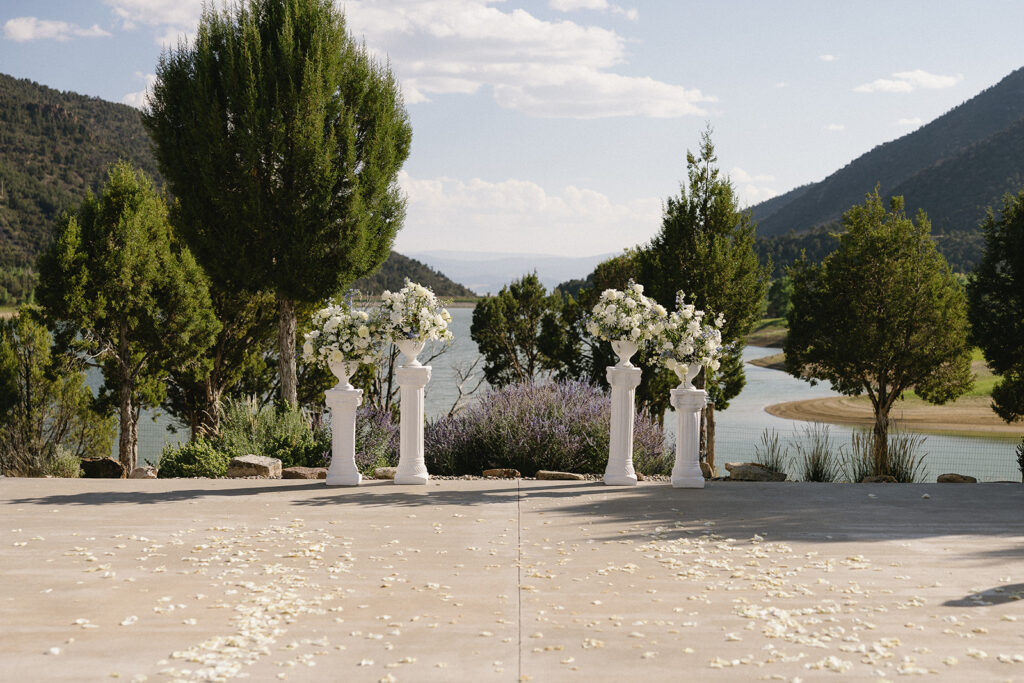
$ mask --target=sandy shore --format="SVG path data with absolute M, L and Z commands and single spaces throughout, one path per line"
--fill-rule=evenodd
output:
M 892 410 L 890 416 L 900 427 L 917 431 L 948 432 L 985 432 L 1011 436 L 1024 433 L 1024 425 L 1016 424 L 1008 425 L 991 410 L 989 397 L 968 397 L 944 406 L 935 406 L 918 402 L 898 402 Z M 765 410 L 772 415 L 788 419 L 855 425 L 872 425 L 874 420 L 871 404 L 866 397 L 853 397 L 839 396 L 782 403 L 768 406 Z

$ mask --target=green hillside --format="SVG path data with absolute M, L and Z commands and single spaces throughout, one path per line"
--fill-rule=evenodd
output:
M 61 92 L 31 81 L 0 74 L 0 306 L 16 303 L 28 295 L 35 283 L 34 265 L 38 253 L 51 238 L 60 213 L 81 203 L 87 191 L 99 189 L 105 179 L 108 166 L 123 158 L 146 171 L 159 182 L 159 174 L 139 112 L 128 106 L 70 92 Z M 356 284 L 368 294 L 401 287 L 406 277 L 431 287 L 440 295 L 450 297 L 474 296 L 472 292 L 423 264 L 393 252 L 379 273 Z

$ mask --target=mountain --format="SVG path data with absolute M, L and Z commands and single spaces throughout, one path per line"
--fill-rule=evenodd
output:
M 751 207 L 761 237 L 798 233 L 835 223 L 848 208 L 863 201 L 864 196 L 878 185 L 881 197 L 904 195 L 909 216 L 920 208 L 926 211 L 936 232 L 975 231 L 986 207 L 999 205 L 1003 194 L 1024 189 L 1024 93 L 1024 67 L 1011 73 L 996 84 L 912 133 L 876 147 L 819 182 L 806 185 Z
M 51 238 L 61 212 L 79 206 L 87 191 L 97 191 L 105 180 L 108 166 L 122 158 L 141 168 L 159 183 L 159 176 L 146 130 L 136 109 L 97 98 L 55 90 L 31 81 L 0 74 L 0 305 L 16 303 L 27 298 L 35 282 L 34 266 L 36 257 Z M 433 288 L 440 295 L 450 297 L 471 297 L 473 292 L 422 263 L 393 252 L 377 274 L 356 283 L 367 294 L 401 287 L 406 277 Z
M 413 252 L 411 255 L 435 268 L 443 271 L 453 279 L 464 284 L 479 294 L 496 294 L 507 284 L 529 273 L 536 272 L 542 284 L 549 290 L 568 280 L 586 277 L 596 265 L 614 254 L 585 257 L 564 257 L 551 255 L 448 251 Z

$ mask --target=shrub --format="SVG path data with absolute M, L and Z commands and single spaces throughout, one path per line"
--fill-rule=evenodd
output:
M 1022 482 L 1024 482 L 1024 437 L 1022 437 L 1021 443 L 1017 446 L 1016 451 L 1016 455 L 1018 466 L 1020 470 L 1022 478 Z
M 45 474 L 52 477 L 63 478 L 77 478 L 81 476 L 81 459 L 62 446 L 58 445 L 55 450 L 54 457 L 46 463 L 45 470 Z
M 843 458 L 842 468 L 845 476 L 852 482 L 859 482 L 868 476 L 887 475 L 894 477 L 899 483 L 910 483 L 922 481 L 924 474 L 924 454 L 920 452 L 925 440 L 923 435 L 911 432 L 904 432 L 894 429 L 888 434 L 888 448 L 887 471 L 876 471 L 874 452 L 874 435 L 870 432 L 854 432 L 851 438 L 850 452 Z
M 158 477 L 162 478 L 217 477 L 224 477 L 231 457 L 217 449 L 214 445 L 203 439 L 197 439 L 183 444 L 179 446 L 169 445 L 164 448 L 161 454 L 158 465 Z
M 229 400 L 225 404 L 219 432 L 213 443 L 217 449 L 231 457 L 253 454 L 281 459 L 282 467 L 302 466 L 311 467 L 325 466 L 329 461 L 331 445 L 330 429 L 324 424 L 315 424 L 310 414 L 299 408 L 291 407 L 277 408 L 270 406 L 259 406 L 255 400 Z
M 372 475 L 374 469 L 378 467 L 396 466 L 398 461 L 399 445 L 399 425 L 393 422 L 390 411 L 370 406 L 362 406 L 357 413 L 356 432 L 356 465 L 360 472 L 367 476 Z
M 775 472 L 786 472 L 789 460 L 788 448 L 780 446 L 777 432 L 773 429 L 766 428 L 762 433 L 758 444 L 754 445 L 755 456 L 754 461 Z
M 493 390 L 476 403 L 457 414 L 428 423 L 425 432 L 425 447 L 428 470 L 439 475 L 477 474 L 487 468 L 515 468 L 528 476 L 541 469 L 597 474 L 603 472 L 607 462 L 609 444 L 610 400 L 607 394 L 585 383 L 572 381 L 541 384 L 521 383 Z M 637 414 L 634 435 L 634 464 L 638 471 L 647 474 L 667 473 L 671 468 L 671 458 L 665 451 L 663 430 L 644 414 Z
M 804 437 L 795 444 L 799 457 L 803 480 L 809 482 L 835 482 L 839 475 L 839 470 L 833 450 L 828 425 L 816 423 L 803 429 Z

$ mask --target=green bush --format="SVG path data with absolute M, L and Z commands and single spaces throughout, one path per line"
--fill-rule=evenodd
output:
M 775 472 L 786 472 L 789 460 L 788 448 L 780 445 L 777 432 L 773 429 L 766 428 L 762 433 L 758 444 L 754 445 L 755 456 L 754 461 Z
M 1016 455 L 1018 466 L 1020 470 L 1022 478 L 1022 482 L 1024 482 L 1024 436 L 1019 444 L 1016 449 Z
M 158 478 L 182 478 L 201 477 L 216 478 L 225 476 L 230 459 L 228 455 L 219 450 L 211 443 L 201 438 L 178 446 L 168 445 L 161 454 L 158 466 Z
M 795 444 L 799 458 L 803 480 L 809 482 L 835 482 L 839 476 L 839 468 L 833 450 L 828 426 L 820 423 L 814 423 L 804 429 L 804 437 Z
M 81 476 L 81 459 L 62 446 L 58 445 L 55 450 L 54 457 L 45 464 L 45 474 L 52 477 L 63 478 L 77 478 Z
M 323 424 L 314 424 L 312 417 L 304 410 L 291 407 L 277 408 L 270 406 L 259 406 L 255 400 L 226 400 L 218 436 L 213 441 L 216 448 L 231 457 L 253 454 L 281 459 L 284 468 L 296 466 L 323 467 L 329 462 L 331 443 L 330 430 Z
M 925 436 L 911 432 L 902 432 L 893 428 L 889 433 L 888 460 L 888 471 L 876 471 L 874 455 L 874 435 L 870 432 L 854 432 L 851 437 L 851 445 L 850 450 L 843 459 L 844 476 L 850 481 L 856 483 L 869 476 L 878 475 L 888 475 L 894 477 L 899 483 L 912 483 L 922 481 L 924 474 L 924 455 L 921 450 L 925 440 Z

